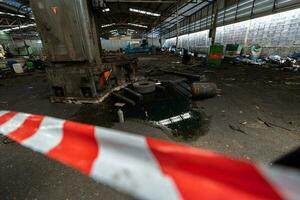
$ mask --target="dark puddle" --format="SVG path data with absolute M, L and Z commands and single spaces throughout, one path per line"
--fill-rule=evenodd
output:
M 206 133 L 208 129 L 209 119 L 203 111 L 194 109 L 192 108 L 190 99 L 174 90 L 169 84 L 164 84 L 161 86 L 165 87 L 165 90 L 157 89 L 152 93 L 143 95 L 143 101 L 139 102 L 136 106 L 129 106 L 122 109 L 126 118 L 131 118 L 140 119 L 160 127 L 164 127 L 172 130 L 171 132 L 173 139 L 186 140 L 194 140 Z
M 118 120 L 114 106 L 110 104 L 106 103 L 101 103 L 103 104 L 84 104 L 82 105 L 77 113 L 71 117 L 71 120 L 77 121 L 83 123 L 91 124 L 104 127 L 112 127 L 114 123 Z
M 191 104 L 191 99 L 179 93 L 167 84 L 167 85 L 162 84 L 166 90 L 157 89 L 152 93 L 143 95 L 143 100 L 139 102 L 135 100 L 137 104 L 134 106 L 125 105 L 122 109 L 124 113 L 125 119 L 135 119 L 142 120 L 152 125 L 159 127 L 163 129 L 167 129 L 166 133 L 175 140 L 192 141 L 205 134 L 208 130 L 210 120 L 202 110 L 194 109 Z M 120 101 L 111 97 L 101 104 L 83 104 L 80 109 L 75 115 L 71 117 L 71 120 L 78 121 L 84 123 L 92 124 L 105 127 L 112 127 L 114 123 L 118 121 L 117 111 L 118 109 L 114 104 Z M 135 99 L 132 96 L 131 99 Z

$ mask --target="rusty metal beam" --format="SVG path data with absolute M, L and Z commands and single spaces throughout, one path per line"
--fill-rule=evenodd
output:
M 207 2 L 212 3 L 212 1 L 202 0 L 202 1 L 195 3 L 197 4 L 193 6 L 187 10 L 179 14 L 179 16 L 181 16 L 189 11 L 202 4 L 203 3 Z M 167 22 L 163 24 L 163 23 L 158 27 L 164 28 L 166 26 L 170 26 L 168 25 L 172 24 L 173 21 L 176 20 L 176 17 Z M 206 6 L 203 7 L 199 9 L 202 9 Z M 195 12 L 197 12 L 196 10 Z
M 105 0 L 106 3 L 161 3 L 159 4 L 163 3 L 170 4 L 178 2 L 175 0 Z

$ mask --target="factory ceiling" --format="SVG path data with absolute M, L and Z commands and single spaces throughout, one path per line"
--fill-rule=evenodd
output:
M 206 5 L 212 3 L 213 0 L 93 0 L 93 6 L 99 23 L 99 27 L 103 34 L 104 33 L 118 29 L 132 29 L 141 32 L 149 32 L 154 29 L 159 31 L 162 28 L 166 28 L 176 23 L 176 12 L 178 9 L 178 19 L 181 20 L 185 17 L 200 9 Z M 21 31 L 16 28 L 22 26 L 22 31 L 27 30 L 32 31 L 35 26 L 31 26 L 34 22 L 33 16 L 29 4 L 30 6 L 29 0 L 2 0 L 0 3 L 0 30 L 8 30 L 12 28 L 11 31 L 16 32 Z
M 98 2 L 98 10 L 100 14 L 100 21 L 106 27 L 102 27 L 102 31 L 109 31 L 121 27 L 134 29 L 138 29 L 142 30 L 146 32 L 150 32 L 150 30 L 154 30 L 158 34 L 160 30 L 169 28 L 172 25 L 176 24 L 177 18 L 179 22 L 180 21 L 202 8 L 212 3 L 215 0 L 108 0 L 104 1 L 105 5 L 104 6 L 100 4 L 101 0 L 95 1 L 93 2 Z M 133 24 L 136 26 L 127 27 Z M 178 19 L 176 14 L 178 10 Z M 93 6 L 97 8 L 97 4 Z
M 94 2 L 94 6 L 97 10 L 99 14 L 99 20 L 102 25 L 102 31 L 111 30 L 117 28 L 128 28 L 142 30 L 147 32 L 154 28 L 159 24 L 165 19 L 173 15 L 177 8 L 182 6 L 189 2 L 188 0 L 105 0 L 103 5 L 100 0 Z M 112 25 L 110 26 L 104 26 L 106 25 Z
M 31 9 L 29 6 L 29 1 L 24 1 L 18 0 L 20 1 L 10 0 L 3 0 L 1 1 L 0 2 L 0 30 L 4 31 L 9 30 L 15 31 L 21 29 L 26 29 L 26 31 L 30 31 L 34 30 L 34 20 Z

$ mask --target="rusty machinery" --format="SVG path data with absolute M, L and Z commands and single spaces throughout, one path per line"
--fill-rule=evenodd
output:
M 39 32 L 43 43 L 44 53 L 50 66 L 46 70 L 48 79 L 53 93 L 52 100 L 56 102 L 63 102 L 67 99 L 80 100 L 85 100 L 89 99 L 93 102 L 97 102 L 97 100 L 104 95 L 108 88 L 120 85 L 129 80 L 134 79 L 137 59 L 119 56 L 107 56 L 101 58 L 100 53 L 101 47 L 97 31 L 95 20 L 94 12 L 92 8 L 91 1 L 81 0 L 70 0 L 66 1 L 60 0 L 31 0 L 31 5 L 35 18 L 37 26 Z M 110 75 L 111 80 L 106 88 L 101 77 L 107 79 Z M 108 76 L 102 76 L 108 71 Z

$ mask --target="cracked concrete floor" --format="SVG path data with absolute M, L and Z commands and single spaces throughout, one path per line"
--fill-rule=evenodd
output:
M 208 128 L 203 135 L 191 141 L 179 141 L 167 135 L 161 130 L 144 123 L 130 119 L 124 124 L 116 124 L 116 114 L 108 104 L 98 105 L 52 104 L 49 101 L 49 91 L 45 74 L 36 72 L 32 75 L 0 80 L 0 109 L 40 114 L 104 126 L 126 131 L 136 134 L 145 135 L 178 142 L 191 146 L 209 149 L 237 157 L 261 162 L 266 164 L 300 145 L 300 85 L 287 83 L 291 82 L 295 83 L 300 82 L 300 72 L 285 72 L 251 66 L 242 66 L 228 65 L 218 68 L 196 67 L 192 70 L 177 63 L 178 59 L 170 56 L 167 60 L 164 55 L 140 57 L 141 72 L 147 67 L 181 68 L 186 71 L 190 70 L 194 73 L 205 74 L 210 81 L 216 82 L 221 93 L 214 98 L 203 100 L 194 100 L 193 104 L 208 116 Z M 73 170 L 13 143 L 4 145 L 1 141 L 0 146 L 0 193 L 1 199 L 130 199 L 130 197 L 97 183 Z M 273 125 L 268 127 L 263 121 Z M 242 132 L 233 130 L 233 128 L 242 130 Z

